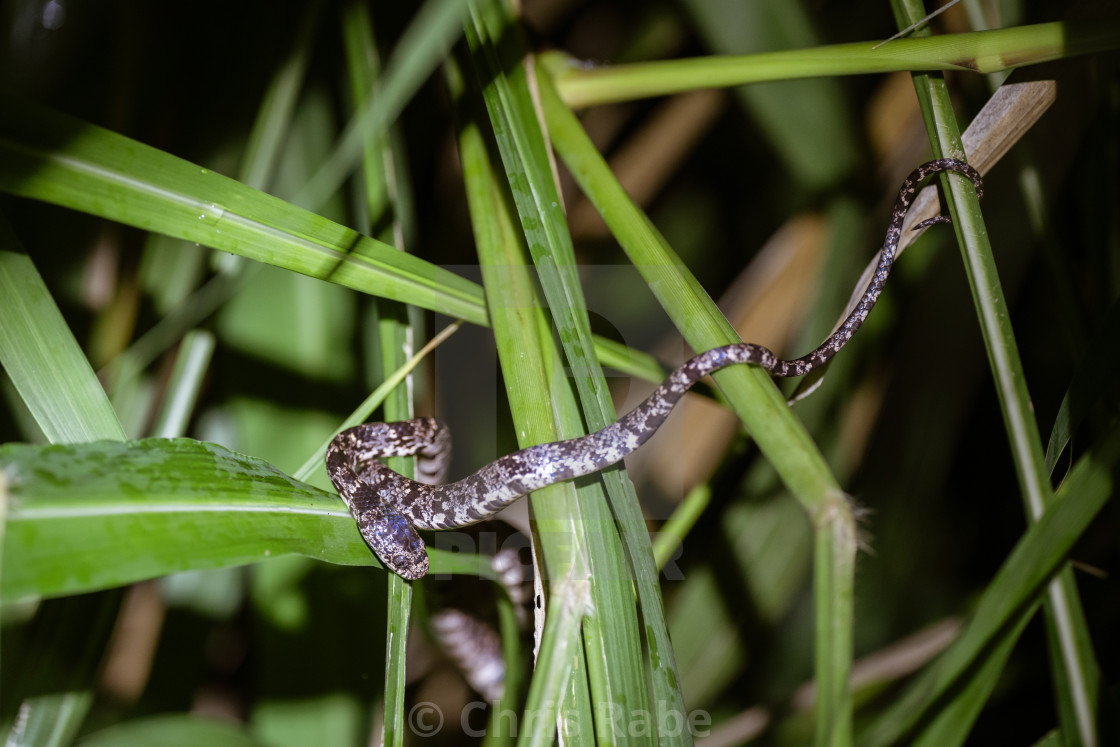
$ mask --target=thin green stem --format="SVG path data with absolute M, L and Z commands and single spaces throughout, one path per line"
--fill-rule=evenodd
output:
M 1120 47 L 1120 20 L 1106 20 L 1097 22 L 1060 22 L 934 37 L 895 40 L 876 49 L 876 42 L 861 42 L 738 56 L 712 56 L 611 66 L 585 66 L 557 54 L 547 62 L 563 100 L 574 109 L 700 89 L 732 87 L 762 82 L 803 78 L 923 70 L 955 70 L 986 73 L 1067 57 L 1113 49 Z
M 971 183 L 955 174 L 943 174 L 941 179 L 949 194 L 949 208 L 960 246 L 1000 404 L 1025 511 L 1030 521 L 1038 523 L 1054 502 L 1040 436 L 1015 338 L 979 203 Z M 1052 654 L 1056 681 L 1067 685 L 1059 697 L 1067 741 L 1093 745 L 1098 743 L 1092 710 L 1096 701 L 1096 666 L 1073 579 L 1067 567 L 1049 586 L 1046 610 L 1048 631 L 1058 650 Z M 935 156 L 963 158 L 965 154 L 952 105 L 943 77 L 915 74 L 914 82 Z M 901 25 L 915 20 L 924 12 L 920 3 L 909 0 L 894 0 Z

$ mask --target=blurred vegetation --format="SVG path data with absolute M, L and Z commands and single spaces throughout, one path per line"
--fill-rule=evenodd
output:
M 841 58 L 810 77 L 709 90 L 701 79 L 674 96 L 612 100 L 564 118 L 576 85 L 629 64 L 882 41 L 905 25 L 903 2 L 525 0 L 516 19 L 499 3 L 0 3 L 0 409 L 5 514 L 10 516 L 0 580 L 34 589 L 32 563 L 48 567 L 59 586 L 28 593 L 4 592 L 0 635 L 0 722 L 13 744 L 360 744 L 422 741 L 417 709 L 433 703 L 444 715 L 435 742 L 554 739 L 555 719 L 530 727 L 524 709 L 559 709 L 570 744 L 611 730 L 596 702 L 656 709 L 681 697 L 711 744 L 1106 743 L 1120 738 L 1117 447 L 1120 378 L 1120 80 L 1116 10 L 1104 6 L 1104 19 L 1062 28 L 1070 47 L 1025 56 L 1052 62 L 984 74 L 953 69 L 915 80 L 905 70 L 931 69 L 915 51 L 894 69 L 840 77 Z M 613 418 L 591 351 L 609 366 L 606 380 L 620 413 L 653 389 L 654 358 L 666 369 L 734 333 L 793 358 L 825 339 L 881 240 L 894 192 L 908 171 L 934 154 L 923 118 L 949 113 L 963 130 L 1002 85 L 1058 80 L 1056 100 L 1038 120 L 1015 130 L 1009 153 L 987 158 L 982 224 L 958 231 L 988 237 L 1034 422 L 1006 425 L 1013 395 L 991 372 L 997 347 L 981 333 L 977 285 L 941 226 L 905 253 L 864 327 L 809 396 L 788 410 L 757 371 L 722 376 L 604 485 L 569 485 L 532 498 L 550 625 L 535 668 L 532 636 L 492 582 L 459 576 L 407 586 L 375 566 L 327 484 L 316 451 L 425 341 L 458 317 L 469 321 L 424 361 L 377 415 L 437 414 L 452 425 L 457 477 L 527 442 L 570 436 Z M 110 472 L 16 444 L 183 437 L 215 443 L 308 482 L 269 496 L 299 516 L 254 516 L 246 484 L 268 469 L 218 450 L 198 471 L 229 470 L 229 483 L 166 470 L 164 444 L 105 448 Z M 438 608 L 475 602 L 475 613 L 501 626 L 507 657 L 505 708 L 525 721 L 501 728 L 436 641 L 428 620 Z M 11 465 L 49 464 L 58 506 L 78 511 L 94 497 L 126 515 L 138 505 L 114 495 L 114 479 L 142 485 L 140 498 L 168 508 L 164 520 L 60 515 L 34 554 L 19 550 L 22 479 Z M 932 22 L 933 37 L 1068 20 L 1065 3 L 965 0 Z M 492 576 L 433 537 L 433 569 Z M 554 569 L 588 560 L 600 575 L 579 595 Z M 833 530 L 858 530 L 853 592 Z M 1030 517 L 1026 471 L 1043 469 L 1046 514 Z M 229 504 L 210 524 L 192 524 L 183 502 Z M 850 645 L 829 672 L 821 626 Z M 542 198 L 552 188 L 545 135 L 555 139 L 559 200 Z M 596 170 L 582 131 L 634 203 Z M 1101 7 L 1084 4 L 1068 17 L 1100 19 Z M 542 79 L 516 65 L 523 44 Z M 1016 461 L 1019 435 L 1038 453 Z M 825 682 L 815 715 L 810 681 Z

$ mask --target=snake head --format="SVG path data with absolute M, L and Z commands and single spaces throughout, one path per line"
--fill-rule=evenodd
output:
M 358 521 L 362 536 L 386 568 L 408 580 L 415 580 L 424 576 L 430 567 L 425 545 L 417 531 L 406 518 L 386 505 L 382 504 L 375 509 L 364 512 Z

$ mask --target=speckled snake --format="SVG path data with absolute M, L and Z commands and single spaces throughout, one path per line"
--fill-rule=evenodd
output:
M 730 344 L 699 354 L 678 367 L 641 405 L 609 426 L 580 438 L 532 446 L 502 457 L 460 481 L 440 486 L 447 464 L 451 438 L 445 424 L 433 418 L 359 425 L 340 433 L 330 444 L 325 458 L 330 479 L 356 519 L 363 538 L 387 568 L 407 579 L 418 579 L 428 571 L 428 556 L 417 529 L 447 529 L 466 526 L 486 519 L 525 494 L 557 482 L 598 471 L 621 460 L 649 440 L 687 390 L 706 375 L 734 364 L 753 364 L 778 377 L 798 377 L 824 364 L 846 344 L 868 315 L 880 295 L 896 255 L 904 219 L 922 181 L 935 172 L 956 171 L 971 179 L 979 195 L 982 190 L 980 174 L 965 162 L 941 158 L 924 164 L 910 174 L 898 192 L 877 267 L 857 306 L 835 332 L 813 352 L 794 360 L 782 360 L 764 346 L 748 343 Z M 417 480 L 407 479 L 380 463 L 377 457 L 417 455 Z M 950 220 L 944 215 L 918 223 L 917 228 Z

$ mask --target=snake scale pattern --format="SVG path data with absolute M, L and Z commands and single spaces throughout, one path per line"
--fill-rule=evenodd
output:
M 358 523 L 363 538 L 386 567 L 406 579 L 419 579 L 428 571 L 428 556 L 417 529 L 436 530 L 468 526 L 490 517 L 525 494 L 560 481 L 592 473 L 616 463 L 645 443 L 656 431 L 685 392 L 706 375 L 735 364 L 754 364 L 779 377 L 798 377 L 826 363 L 851 339 L 878 300 L 895 258 L 905 217 L 921 182 L 934 173 L 955 170 L 973 181 L 979 196 L 982 192 L 981 175 L 965 162 L 943 158 L 923 164 L 909 175 L 898 193 L 877 267 L 857 306 L 829 338 L 809 354 L 793 360 L 782 360 L 764 346 L 748 343 L 731 344 L 701 353 L 681 365 L 638 407 L 604 429 L 579 438 L 532 446 L 502 457 L 460 481 L 441 485 L 451 448 L 448 427 L 432 417 L 401 422 L 364 424 L 348 429 L 334 438 L 327 450 L 326 465 L 331 480 Z M 408 479 L 384 466 L 377 458 L 387 456 L 417 456 L 417 480 Z M 914 229 L 950 221 L 941 215 L 919 223 Z

